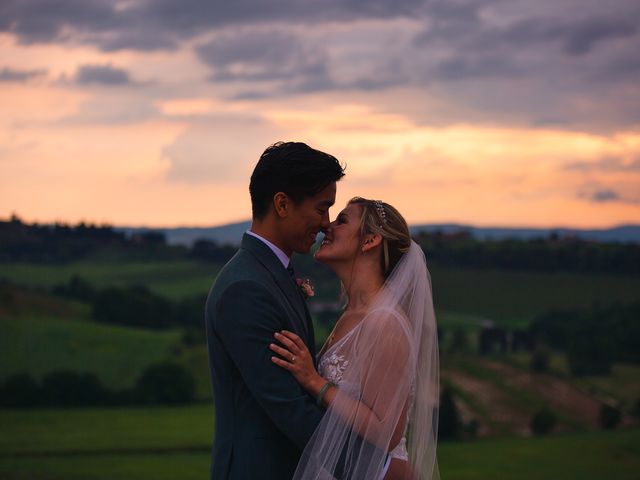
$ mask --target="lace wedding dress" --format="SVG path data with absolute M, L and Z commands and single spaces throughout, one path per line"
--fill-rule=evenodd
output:
M 318 362 L 318 371 L 321 376 L 335 385 L 347 393 L 354 393 L 359 390 L 352 385 L 346 385 L 344 381 L 344 374 L 349 365 L 349 360 L 344 353 L 349 354 L 341 346 L 349 341 L 358 327 L 357 325 L 335 343 L 327 348 L 320 356 Z M 408 461 L 408 452 L 406 446 L 406 427 L 402 438 L 394 449 L 389 453 L 390 457 Z
M 431 291 L 431 283 L 422 249 L 413 241 L 409 251 L 403 256 L 377 295 L 361 321 L 343 337 L 321 352 L 318 362 L 319 373 L 338 387 L 321 422 L 304 450 L 294 476 L 294 480 L 330 480 L 334 478 L 331 473 L 346 468 L 341 474 L 346 480 L 377 479 L 383 477 L 388 456 L 407 461 L 413 478 L 421 480 L 435 480 L 439 478 L 436 455 L 439 377 L 437 334 Z M 398 424 L 406 424 L 403 439 L 387 454 Z M 366 440 L 368 447 L 363 449 L 362 439 Z

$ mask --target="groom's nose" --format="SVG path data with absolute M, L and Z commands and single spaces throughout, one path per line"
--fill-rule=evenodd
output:
M 328 212 L 326 212 L 323 216 L 321 223 L 321 231 L 324 232 L 330 227 L 330 220 Z

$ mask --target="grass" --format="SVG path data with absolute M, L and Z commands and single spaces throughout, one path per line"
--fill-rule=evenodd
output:
M 197 406 L 114 409 L 0 411 L 0 478 L 7 480 L 34 478 L 42 480 L 104 480 L 118 478 L 145 480 L 186 480 L 208 478 L 212 428 L 212 409 L 210 405 Z M 537 480 L 543 478 L 560 478 L 568 480 L 628 480 L 635 479 L 640 468 L 640 429 L 557 435 L 539 438 L 489 440 L 455 443 L 442 443 L 437 447 L 441 478 L 448 480 Z M 244 452 L 244 458 L 250 462 L 252 452 Z
M 212 401 L 212 391 L 207 349 L 205 345 L 181 349 L 174 359 L 190 371 L 194 378 L 196 386 L 195 399 L 203 401 Z
M 606 304 L 616 301 L 632 302 L 637 300 L 637 293 L 640 289 L 640 277 L 620 276 L 604 274 L 550 273 L 543 272 L 463 269 L 431 267 L 431 274 L 433 281 L 434 302 L 437 312 L 454 312 L 493 319 L 497 324 L 514 327 L 526 327 L 535 315 L 557 308 L 588 308 L 595 302 Z
M 150 450 L 168 450 L 203 449 L 212 443 L 213 409 L 210 403 L 181 407 L 54 409 L 22 410 L 0 410 L 0 451 L 3 456 L 56 454 L 103 454 L 111 452 Z
M 130 480 L 201 480 L 209 478 L 210 455 L 202 453 L 179 453 L 169 454 L 104 455 L 40 458 L 15 458 L 3 459 L 0 463 L 0 477 L 4 480 L 23 480 L 27 479 L 50 480 L 111 480 L 115 479 Z
M 537 480 L 547 478 L 556 478 L 566 480 L 593 480 L 605 478 L 609 480 L 627 480 L 636 479 L 640 466 L 640 430 L 634 430 L 557 435 L 552 437 L 519 439 L 487 440 L 459 444 L 449 443 L 440 445 L 438 449 L 441 478 L 448 480 L 497 480 L 501 479 L 516 480 Z
M 613 365 L 610 375 L 594 375 L 579 377 L 571 376 L 565 354 L 558 352 L 549 352 L 549 366 L 552 373 L 572 383 L 581 389 L 595 393 L 604 398 L 609 397 L 620 401 L 623 408 L 631 409 L 636 401 L 640 400 L 640 365 L 618 363 Z M 523 369 L 528 369 L 531 359 L 531 353 L 513 353 L 505 357 L 509 363 Z
M 146 366 L 169 358 L 173 353 L 180 340 L 181 332 L 177 330 L 165 331 L 156 331 L 100 324 L 89 320 L 80 318 L 74 319 L 33 315 L 15 317 L 0 318 L 0 379 L 17 372 L 27 372 L 39 379 L 46 372 L 56 369 L 70 369 L 96 373 L 106 385 L 113 388 L 121 388 L 131 386 L 139 374 Z
M 435 304 L 439 317 L 453 312 L 461 318 L 451 322 L 466 325 L 462 315 L 478 318 L 488 318 L 501 325 L 525 328 L 535 315 L 556 308 L 571 308 L 590 307 L 593 302 L 609 303 L 615 301 L 630 302 L 636 300 L 640 285 L 640 277 L 622 276 L 607 274 L 588 274 L 449 268 L 431 266 L 431 275 L 433 280 Z M 3 264 L 0 276 L 18 284 L 49 287 L 67 282 L 73 275 L 79 275 L 97 287 L 139 284 L 146 285 L 153 291 L 173 300 L 195 295 L 205 295 L 221 266 L 215 264 L 186 261 L 175 261 L 85 260 L 56 265 L 21 263 Z
M 67 283 L 73 275 L 78 275 L 87 280 L 95 287 L 138 285 L 145 285 L 153 291 L 170 299 L 175 300 L 195 295 L 207 293 L 220 267 L 214 264 L 188 261 L 121 261 L 80 261 L 54 265 L 46 264 L 15 263 L 3 264 L 1 276 L 16 284 L 48 287 Z

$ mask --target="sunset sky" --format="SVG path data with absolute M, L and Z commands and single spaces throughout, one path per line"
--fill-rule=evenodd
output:
M 397 0 L 237 0 L 226 2 L 207 0 L 1 0 L 0 11 L 0 218 L 14 213 L 29 222 L 84 221 L 133 226 L 210 226 L 249 218 L 248 178 L 262 150 L 277 140 L 298 140 L 334 155 L 347 165 L 347 176 L 339 183 L 338 206 L 354 195 L 382 199 L 397 206 L 411 223 L 460 222 L 479 226 L 604 227 L 640 222 L 640 3 L 636 0 L 433 0 L 429 1 Z

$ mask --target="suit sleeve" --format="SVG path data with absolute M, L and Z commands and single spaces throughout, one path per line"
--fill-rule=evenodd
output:
M 278 428 L 301 449 L 305 447 L 322 418 L 323 410 L 316 406 L 314 399 L 304 391 L 289 372 L 273 363 L 270 358 L 275 354 L 269 349 L 269 344 L 274 342 L 274 333 L 285 328 L 282 309 L 277 306 L 268 291 L 261 285 L 255 282 L 245 281 L 232 284 L 227 288 L 213 307 L 215 311 L 215 329 L 253 396 Z

